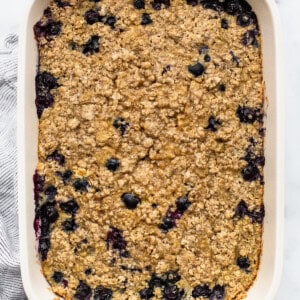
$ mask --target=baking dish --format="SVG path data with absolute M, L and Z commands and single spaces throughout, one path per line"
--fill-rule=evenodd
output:
M 274 0 L 249 0 L 258 17 L 261 29 L 263 41 L 263 54 L 264 78 L 266 85 L 266 119 L 265 123 L 267 130 L 265 144 L 266 165 L 265 170 L 265 194 L 264 199 L 266 210 L 266 216 L 264 225 L 263 246 L 263 251 L 261 259 L 261 264 L 257 279 L 248 294 L 246 300 L 263 300 L 274 299 L 279 282 L 282 264 L 283 240 L 283 136 L 282 104 L 281 55 L 280 30 L 277 10 Z M 20 254 L 22 277 L 26 293 L 29 299 L 44 300 L 53 299 L 54 295 L 49 289 L 48 284 L 40 271 L 40 265 L 36 253 L 36 244 L 33 226 L 34 214 L 34 202 L 32 177 L 37 163 L 37 136 L 38 120 L 36 116 L 35 99 L 35 78 L 38 61 L 37 48 L 33 33 L 33 26 L 40 18 L 47 5 L 47 0 L 34 0 L 29 7 L 20 38 L 19 78 L 18 95 L 18 185 L 20 244 Z

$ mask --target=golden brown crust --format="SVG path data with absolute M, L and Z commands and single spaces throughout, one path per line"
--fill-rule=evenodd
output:
M 52 19 L 62 21 L 62 33 L 49 41 L 43 38 L 39 39 L 40 70 L 49 72 L 57 78 L 60 86 L 52 91 L 55 101 L 54 106 L 44 110 L 39 123 L 38 172 L 45 177 L 46 185 L 53 185 L 58 188 L 57 202 L 75 198 L 80 207 L 75 217 L 78 227 L 74 232 L 66 233 L 61 228 L 62 221 L 71 216 L 59 209 L 59 218 L 51 227 L 51 245 L 47 259 L 42 262 L 43 272 L 55 293 L 66 299 L 72 299 L 79 281 L 83 280 L 93 289 L 100 285 L 113 290 L 113 299 L 139 299 L 138 292 L 146 287 L 152 273 L 161 274 L 170 270 L 178 270 L 182 279 L 176 284 L 185 290 L 185 299 L 192 299 L 191 290 L 199 284 L 207 284 L 212 288 L 218 284 L 226 287 L 226 300 L 243 299 L 257 275 L 262 241 L 262 226 L 247 217 L 234 219 L 235 209 L 242 198 L 252 211 L 261 207 L 263 199 L 263 186 L 259 180 L 249 182 L 242 180 L 241 171 L 247 164 L 243 158 L 252 138 L 256 141 L 252 150 L 258 155 L 263 155 L 263 137 L 258 133 L 262 125 L 259 121 L 252 124 L 241 123 L 236 113 L 239 104 L 260 109 L 263 105 L 262 67 L 260 47 L 246 47 L 241 44 L 241 36 L 255 25 L 244 28 L 236 25 L 235 17 L 225 13 L 187 5 L 185 0 L 173 0 L 170 8 L 155 11 L 147 1 L 145 10 L 134 9 L 131 0 L 118 1 L 104 0 L 98 3 L 72 0 L 70 7 L 60 8 L 51 1 Z M 175 206 L 176 198 L 187 194 L 191 205 L 172 229 L 165 234 L 159 227 L 168 209 Z M 111 226 L 123 231 L 130 257 L 120 257 L 118 251 L 107 250 L 106 238 Z M 117 21 L 115 30 L 100 22 L 89 26 L 84 19 L 85 11 L 96 7 L 104 15 L 116 15 Z M 82 53 L 80 47 L 93 35 L 100 36 L 100 52 L 87 56 Z M 141 202 L 135 210 L 127 210 L 121 200 L 121 194 L 131 192 L 139 196 Z M 75 178 L 86 178 L 89 183 L 88 192 L 76 192 L 72 184 Z M 117 116 L 129 122 L 129 127 L 123 136 L 112 124 Z M 196 78 L 186 69 L 198 61 L 205 66 L 204 74 Z M 113 156 L 120 160 L 120 168 L 114 173 L 106 169 L 105 161 Z M 55 149 L 65 156 L 65 166 L 46 159 Z M 238 256 L 248 257 L 251 263 L 248 273 L 242 270 L 235 263 Z M 206 129 L 210 115 L 222 122 L 215 133 Z M 53 271 L 61 271 L 69 286 L 52 281 Z M 72 182 L 64 184 L 57 172 L 72 170 Z M 201 45 L 207 45 L 211 61 L 206 63 L 198 51 Z M 140 25 L 142 12 L 149 12 L 153 23 L 146 26 Z M 219 22 L 223 17 L 229 21 L 229 30 L 222 29 Z M 121 265 L 142 270 L 135 272 L 121 269 Z M 156 287 L 154 299 L 161 299 L 161 290 Z M 233 61 L 231 51 L 240 59 L 239 67 Z M 92 274 L 87 276 L 83 271 L 92 267 Z M 225 84 L 226 92 L 219 91 L 220 84 Z M 72 43 L 78 45 L 76 50 L 71 49 Z M 151 207 L 154 202 L 158 208 Z

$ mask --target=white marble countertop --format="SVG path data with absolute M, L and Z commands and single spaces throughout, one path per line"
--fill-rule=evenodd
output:
M 300 235 L 298 231 L 300 228 L 300 201 L 297 199 L 300 194 L 300 175 L 297 173 L 300 168 L 300 98 L 300 18 L 299 14 L 300 10 L 300 0 L 275 0 L 278 4 L 281 15 L 285 47 L 285 53 L 284 57 L 285 65 L 285 115 L 286 113 L 285 132 L 286 169 L 285 178 L 286 191 L 285 194 L 286 207 L 285 218 L 285 244 L 284 267 L 281 285 L 278 293 L 277 300 L 300 300 Z M 17 32 L 18 28 L 23 16 L 28 0 L 20 0 L 14 1 L 0 0 L 0 35 L 10 32 Z

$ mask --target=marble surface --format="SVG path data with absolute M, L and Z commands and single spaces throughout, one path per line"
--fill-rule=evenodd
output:
M 285 219 L 285 249 L 283 274 L 281 284 L 276 300 L 300 300 L 300 235 L 298 231 L 300 228 L 300 202 L 298 198 L 300 194 L 300 177 L 298 173 L 300 169 L 300 99 L 300 21 L 299 13 L 300 9 L 300 0 L 276 0 L 278 5 L 282 21 L 284 39 L 285 85 L 285 115 L 286 120 L 285 125 L 285 162 L 286 166 L 285 181 L 286 188 L 285 197 L 286 204 Z M 28 4 L 29 0 L 20 0 L 14 1 L 0 0 L 0 36 L 9 32 L 16 32 L 21 21 L 25 8 Z

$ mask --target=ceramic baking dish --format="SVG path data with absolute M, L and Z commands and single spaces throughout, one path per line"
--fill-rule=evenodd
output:
M 283 123 L 281 45 L 281 33 L 277 8 L 274 0 L 249 0 L 258 17 L 261 29 L 263 41 L 263 55 L 264 77 L 266 85 L 266 126 L 265 155 L 266 159 L 265 174 L 265 194 L 264 199 L 266 211 L 263 240 L 263 250 L 260 269 L 256 281 L 248 293 L 247 300 L 269 300 L 274 299 L 280 280 L 281 274 L 283 251 L 283 233 L 284 217 L 283 176 L 284 172 L 283 159 Z M 37 161 L 37 152 L 38 122 L 35 105 L 35 78 L 38 61 L 37 47 L 33 32 L 33 26 L 40 18 L 47 5 L 47 0 L 31 0 L 20 36 L 20 42 L 18 100 L 18 191 L 19 211 L 20 257 L 23 283 L 27 295 L 30 300 L 49 300 L 54 298 L 54 294 L 50 290 L 47 282 L 40 271 L 41 267 L 37 257 L 35 235 L 33 227 L 34 213 L 34 206 L 33 183 L 32 179 Z

